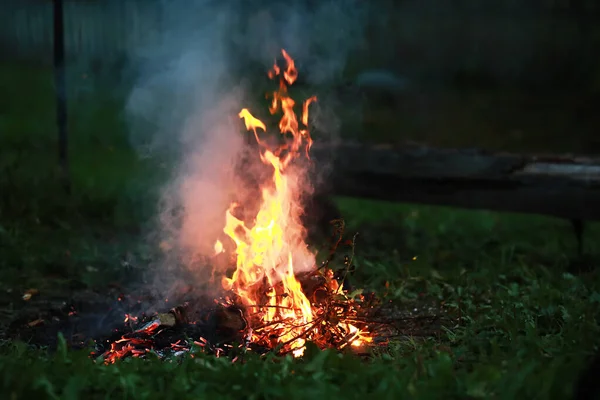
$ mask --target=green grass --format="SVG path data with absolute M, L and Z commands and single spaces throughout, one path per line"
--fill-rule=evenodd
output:
M 351 108 L 339 111 L 342 117 L 342 131 L 361 141 L 374 142 L 403 143 L 410 141 L 442 147 L 459 148 L 481 148 L 493 151 L 548 153 L 574 153 L 593 154 L 598 152 L 600 146 L 595 134 L 598 118 L 596 113 L 597 101 L 581 93 L 533 94 L 527 91 L 514 89 L 492 90 L 445 90 L 418 88 L 403 95 L 399 107 L 392 104 L 378 104 L 360 109 Z
M 6 94 L 0 100 L 0 280 L 5 285 L 24 280 L 43 287 L 50 277 L 60 277 L 67 280 L 89 265 L 101 272 L 103 276 L 113 278 L 111 273 L 130 248 L 131 243 L 140 232 L 140 221 L 148 221 L 153 211 L 157 177 L 161 171 L 157 167 L 137 158 L 128 141 L 122 95 L 113 88 L 102 86 L 86 91 L 88 77 L 68 80 L 69 95 L 68 114 L 70 171 L 73 194 L 68 195 L 62 190 L 58 165 L 57 138 L 53 92 L 53 77 L 50 70 L 29 65 L 0 65 L 0 85 Z
M 568 398 L 575 380 L 587 357 L 597 350 L 600 312 L 600 286 L 597 272 L 577 277 L 567 272 L 568 253 L 574 248 L 566 223 L 543 218 L 527 218 L 480 212 L 460 212 L 447 209 L 367 203 L 349 199 L 340 199 L 340 205 L 349 216 L 350 225 L 363 226 L 357 245 L 357 270 L 353 282 L 375 289 L 383 298 L 408 307 L 419 307 L 424 300 L 443 302 L 454 321 L 432 338 L 401 337 L 393 341 L 389 351 L 376 353 L 372 359 L 364 361 L 348 354 L 310 352 L 304 360 L 278 359 L 262 360 L 251 358 L 244 364 L 232 364 L 227 360 L 201 356 L 172 362 L 128 360 L 111 366 L 95 365 L 85 352 L 75 352 L 62 348 L 54 355 L 32 350 L 20 344 L 6 344 L 0 356 L 1 393 L 15 393 L 20 398 L 55 396 L 59 398 L 103 398 L 107 396 L 125 398 L 239 398 L 249 396 L 253 398 L 310 398 L 318 396 L 353 398 L 369 395 L 379 398 Z M 398 222 L 393 227 L 378 220 L 377 212 Z M 594 226 L 589 238 L 595 242 L 598 237 L 598 227 Z
M 244 364 L 202 355 L 175 361 L 128 360 L 109 366 L 95 364 L 85 352 L 70 351 L 63 343 L 55 353 L 7 341 L 0 346 L 0 399 L 48 398 L 61 399 L 90 398 L 164 399 L 169 398 L 345 398 L 428 398 L 568 399 L 577 376 L 589 356 L 599 350 L 600 280 L 598 270 L 577 274 L 570 267 L 577 247 L 568 222 L 548 218 L 363 201 L 341 197 L 338 202 L 348 222 L 347 235 L 357 232 L 355 285 L 376 291 L 383 299 L 411 309 L 433 302 L 443 304 L 452 322 L 430 337 L 401 337 L 394 340 L 387 351 L 376 351 L 369 360 L 334 352 L 308 351 L 303 360 L 248 358 Z M 120 98 L 109 92 L 77 95 L 70 106 L 73 194 L 68 196 L 58 190 L 50 75 L 44 72 L 3 67 L 0 79 L 3 86 L 11 88 L 11 99 L 1 98 L 0 193 L 0 327 L 7 322 L 3 312 L 23 306 L 18 295 L 31 286 L 40 289 L 40 296 L 59 296 L 73 290 L 104 287 L 109 281 L 131 279 L 132 271 L 124 269 L 121 262 L 132 254 L 142 263 L 153 255 L 139 235 L 141 223 L 152 214 L 152 191 L 156 169 L 136 159 L 125 138 L 126 131 Z M 600 226 L 593 224 L 586 234 L 587 263 L 598 263 Z
M 0 86 L 6 89 L 7 94 L 0 99 L 0 130 L 2 134 L 0 145 L 0 184 L 3 194 L 0 200 L 0 217 L 4 220 L 18 220 L 55 219 L 60 218 L 74 220 L 81 215 L 101 221 L 136 224 L 141 215 L 125 215 L 140 208 L 126 202 L 135 202 L 147 194 L 141 186 L 147 182 L 146 176 L 153 176 L 149 166 L 137 159 L 128 142 L 123 100 L 117 91 L 102 87 L 95 87 L 93 91 L 82 91 L 81 87 L 86 82 L 70 81 L 68 121 L 70 170 L 74 194 L 66 198 L 58 186 L 58 155 L 52 75 L 51 71 L 30 66 L 4 65 L 0 67 Z M 136 187 L 131 186 L 132 181 L 138 182 Z M 139 198 L 133 198 L 135 189 Z

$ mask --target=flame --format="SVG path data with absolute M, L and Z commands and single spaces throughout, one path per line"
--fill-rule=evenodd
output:
M 245 107 L 238 115 L 244 120 L 247 130 L 253 132 L 260 147 L 260 160 L 272 168 L 271 180 L 261 186 L 262 202 L 254 220 L 249 225 L 234 216 L 234 211 L 240 205 L 233 203 L 227 211 L 224 233 L 235 242 L 236 267 L 231 278 L 223 277 L 222 287 L 237 294 L 244 305 L 261 315 L 260 324 L 269 327 L 270 337 L 275 337 L 272 346 L 283 345 L 296 356 L 302 356 L 306 338 L 310 338 L 314 329 L 315 311 L 295 275 L 295 270 L 315 269 L 315 256 L 308 249 L 303 236 L 304 229 L 299 220 L 299 206 L 297 202 L 301 189 L 296 182 L 298 177 L 288 168 L 291 161 L 304 153 L 308 159 L 312 140 L 309 131 L 309 106 L 318 99 L 314 96 L 303 102 L 300 120 L 296 117 L 294 100 L 289 96 L 288 87 L 296 81 L 298 74 L 293 60 L 286 51 L 281 50 L 287 65 L 283 71 L 276 63 L 267 75 L 272 79 L 279 77 L 278 91 L 273 92 L 269 110 L 271 114 L 283 113 L 278 125 L 285 142 L 274 150 L 268 148 L 259 138 L 257 130 L 267 131 L 265 123 L 255 117 Z M 359 345 L 359 329 L 348 324 L 342 327 L 352 338 L 352 345 Z M 223 244 L 217 240 L 214 252 L 219 253 L 223 251 Z M 258 334 L 254 334 L 254 339 L 259 340 Z
M 314 266 L 314 254 L 310 253 L 303 239 L 303 227 L 299 221 L 298 207 L 296 203 L 299 194 L 297 185 L 292 184 L 287 169 L 290 162 L 299 155 L 299 149 L 305 144 L 307 155 L 312 141 L 307 127 L 309 103 L 317 99 L 313 97 L 304 103 L 302 121 L 305 127 L 301 129 L 294 110 L 295 102 L 288 94 L 286 83 L 291 84 L 297 79 L 297 71 L 290 56 L 283 50 L 283 55 L 288 64 L 281 77 L 281 69 L 275 64 L 269 75 L 273 80 L 280 75 L 279 89 L 273 95 L 269 111 L 274 114 L 281 110 L 283 115 L 279 123 L 279 129 L 289 142 L 272 151 L 266 148 L 258 136 L 258 129 L 266 132 L 266 125 L 243 108 L 238 116 L 244 120 L 247 130 L 254 132 L 257 142 L 262 145 L 260 156 L 262 162 L 271 167 L 273 171 L 271 181 L 261 187 L 262 203 L 251 228 L 232 214 L 238 204 L 232 204 L 226 214 L 226 223 L 224 231 L 235 243 L 236 269 L 231 278 L 224 277 L 222 283 L 224 289 L 234 291 L 246 306 L 261 306 L 257 311 L 263 313 L 262 323 L 271 324 L 275 321 L 281 321 L 281 326 L 273 325 L 273 331 L 283 330 L 277 338 L 278 343 L 287 343 L 295 355 L 302 355 L 304 339 L 295 339 L 313 320 L 311 305 L 294 274 L 295 264 L 300 263 L 304 269 Z M 215 249 L 223 247 L 217 243 Z
M 224 248 L 222 242 L 218 240 L 217 240 L 214 246 L 215 255 L 217 255 L 223 252 L 224 252 Z

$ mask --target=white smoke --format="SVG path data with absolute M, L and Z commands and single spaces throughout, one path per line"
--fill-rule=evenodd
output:
M 203 257 L 212 255 L 215 238 L 223 228 L 225 212 L 231 201 L 243 187 L 236 176 L 235 167 L 244 147 L 244 137 L 241 133 L 237 114 L 243 106 L 262 110 L 266 106 L 252 101 L 263 93 L 248 92 L 254 82 L 266 79 L 266 72 L 283 47 L 297 60 L 300 76 L 305 75 L 310 84 L 323 84 L 336 79 L 342 74 L 349 52 L 361 42 L 364 25 L 364 11 L 356 0 L 285 2 L 221 2 L 205 0 L 173 0 L 161 2 L 161 24 L 144 45 L 137 48 L 133 58 L 139 76 L 129 98 L 127 109 L 132 125 L 132 142 L 143 156 L 165 160 L 174 166 L 171 177 L 164 187 L 158 221 L 159 237 L 172 256 L 164 259 L 163 266 L 184 264 L 201 280 L 210 274 L 201 267 Z M 160 268 L 161 281 L 165 282 L 168 269 Z M 332 120 L 331 115 L 321 109 L 321 114 Z M 332 125 L 320 124 L 328 129 Z

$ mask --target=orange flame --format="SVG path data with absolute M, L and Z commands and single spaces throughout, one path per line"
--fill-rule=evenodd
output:
M 262 326 L 269 326 L 275 337 L 273 346 L 284 345 L 296 356 L 302 355 L 307 331 L 315 317 L 311 305 L 293 271 L 315 269 L 315 255 L 308 250 L 303 238 L 304 229 L 299 220 L 299 207 L 297 203 L 300 189 L 292 172 L 287 168 L 290 162 L 300 155 L 303 146 L 307 157 L 312 141 L 308 126 L 309 105 L 317 99 L 313 95 L 302 104 L 302 114 L 299 121 L 294 111 L 295 101 L 289 96 L 287 87 L 296 81 L 298 74 L 293 61 L 286 51 L 281 50 L 287 66 L 283 71 L 275 64 L 268 74 L 271 79 L 279 78 L 279 89 L 273 93 L 269 110 L 271 114 L 282 112 L 278 128 L 287 141 L 272 152 L 259 139 L 257 130 L 266 131 L 266 125 L 244 108 L 238 115 L 244 120 L 247 131 L 253 131 L 257 141 L 261 146 L 260 155 L 261 161 L 272 168 L 272 180 L 261 186 L 262 202 L 251 227 L 234 216 L 233 212 L 238 205 L 233 203 L 227 212 L 224 233 L 235 242 L 236 268 L 231 278 L 223 277 L 222 284 L 224 289 L 234 291 L 248 308 L 260 314 Z M 223 243 L 216 241 L 215 253 L 223 252 Z M 350 333 L 358 337 L 358 328 L 345 326 Z M 356 340 L 348 342 L 355 346 Z

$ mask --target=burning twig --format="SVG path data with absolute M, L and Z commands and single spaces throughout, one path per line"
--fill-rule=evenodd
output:
M 332 262 L 334 258 L 338 248 L 342 241 L 345 230 L 345 221 L 342 219 L 335 219 L 330 222 L 334 227 L 334 232 L 332 236 L 334 239 L 334 241 L 330 248 L 329 256 L 321 265 L 318 269 L 319 270 L 328 268 L 330 263 Z
M 354 259 L 355 249 L 356 239 L 358 235 L 358 232 L 354 234 L 351 244 L 351 254 L 349 258 L 345 259 L 344 263 L 345 263 L 346 268 L 344 270 L 344 274 L 342 278 L 342 282 L 346 282 L 346 279 L 349 272 L 352 266 L 353 261 Z M 339 293 L 342 287 L 342 285 L 340 285 L 335 293 Z

